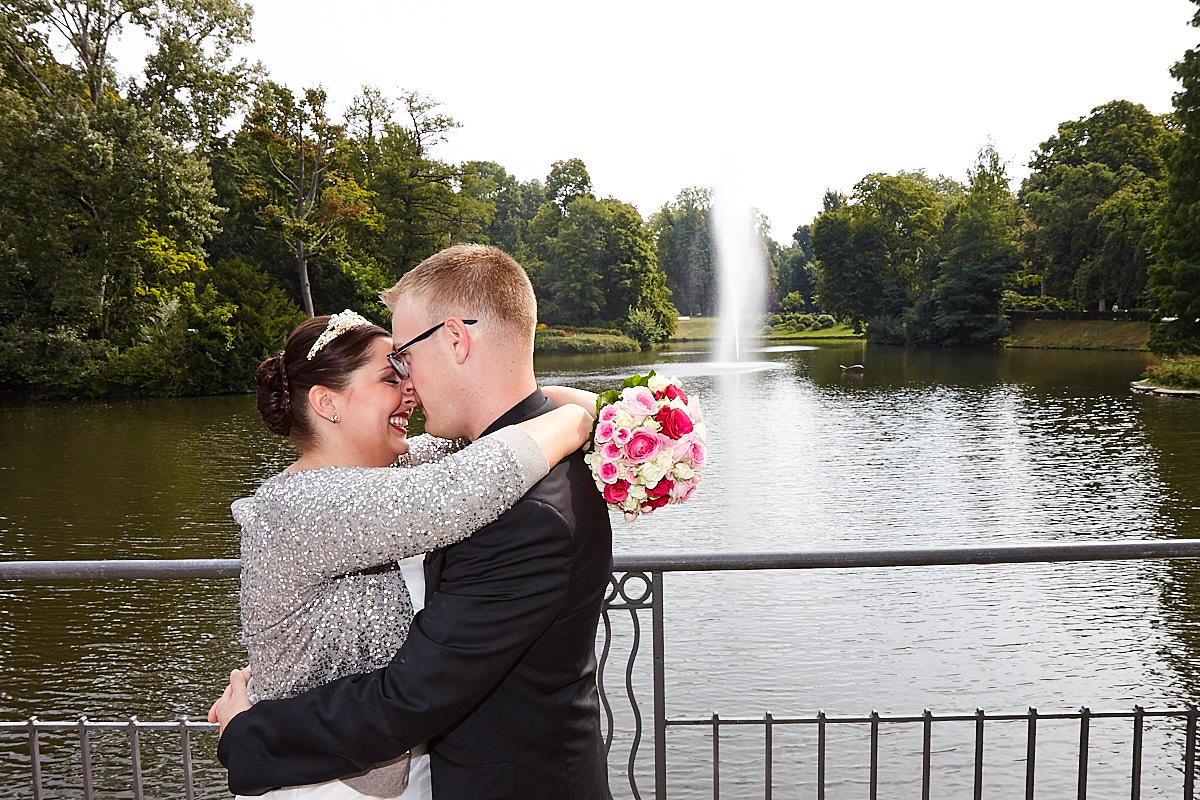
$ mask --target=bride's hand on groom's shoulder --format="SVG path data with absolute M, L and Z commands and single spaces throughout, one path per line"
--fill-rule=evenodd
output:
M 208 722 L 213 723 L 219 723 L 221 735 L 233 717 L 251 707 L 247 692 L 247 683 L 251 675 L 250 666 L 231 671 L 229 682 L 221 696 L 214 702 L 208 713 Z

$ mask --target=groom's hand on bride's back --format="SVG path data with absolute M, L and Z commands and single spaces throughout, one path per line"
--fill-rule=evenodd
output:
M 233 717 L 245 710 L 252 708 L 247 693 L 247 683 L 251 674 L 249 666 L 233 670 L 230 675 L 229 683 L 222 694 L 213 704 L 208 713 L 208 722 L 213 723 L 219 723 L 222 734 Z

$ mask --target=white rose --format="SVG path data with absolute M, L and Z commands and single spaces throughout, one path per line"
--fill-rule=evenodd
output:
M 665 378 L 660 375 L 656 374 L 648 380 L 648 388 L 655 394 L 664 390 L 667 386 L 671 384 L 671 381 Z

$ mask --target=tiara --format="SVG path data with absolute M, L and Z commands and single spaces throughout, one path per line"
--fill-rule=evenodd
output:
M 308 352 L 306 359 L 311 360 L 328 344 L 340 335 L 351 330 L 363 327 L 370 327 L 374 324 L 356 312 L 346 309 L 342 313 L 331 315 L 324 331 L 317 339 Z

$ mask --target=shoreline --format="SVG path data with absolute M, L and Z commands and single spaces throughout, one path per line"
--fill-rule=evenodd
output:
M 1146 380 L 1138 380 L 1130 383 L 1130 389 L 1134 392 L 1140 394 L 1179 397 L 1191 397 L 1200 398 L 1200 390 L 1196 389 L 1184 389 L 1160 386 L 1150 383 Z

